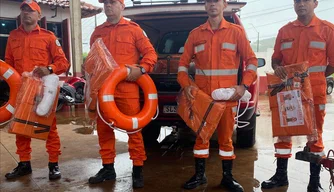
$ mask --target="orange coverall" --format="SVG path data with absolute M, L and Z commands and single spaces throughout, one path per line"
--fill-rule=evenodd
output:
M 57 39 L 53 33 L 47 30 L 41 28 L 37 25 L 35 29 L 29 33 L 24 30 L 22 25 L 17 29 L 12 31 L 8 39 L 5 57 L 5 62 L 12 66 L 21 74 L 26 71 L 28 72 L 33 71 L 35 66 L 51 66 L 55 74 L 60 74 L 67 71 L 69 64 L 61 47 Z M 56 125 L 56 118 L 55 118 L 51 127 L 46 144 L 47 151 L 49 154 L 49 162 L 58 162 L 58 157 L 61 153 L 60 148 L 60 142 Z M 17 135 L 16 138 L 17 154 L 19 155 L 20 161 L 30 161 L 31 157 L 31 146 L 30 148 L 31 138 Z
M 331 23 L 320 19 L 314 16 L 311 22 L 308 26 L 303 25 L 300 21 L 296 20 L 289 23 L 280 29 L 276 41 L 273 54 L 272 59 L 277 59 L 282 61 L 282 66 L 296 63 L 300 63 L 307 60 L 309 64 L 309 72 L 312 89 L 314 100 L 314 109 L 318 140 L 312 143 L 311 142 L 310 151 L 318 155 L 325 156 L 322 138 L 323 126 L 325 114 L 326 94 L 326 80 L 325 73 L 327 65 L 334 66 L 334 25 Z M 284 158 L 290 158 L 291 154 L 292 142 L 277 142 L 275 145 L 275 157 Z
M 121 18 L 118 24 L 113 25 L 108 22 L 106 22 L 96 28 L 91 37 L 90 44 L 91 46 L 97 38 L 102 38 L 104 43 L 119 66 L 123 66 L 126 64 L 132 65 L 133 64 L 138 64 L 140 56 L 143 56 L 139 64 L 144 67 L 147 72 L 151 72 L 155 63 L 157 62 L 157 56 L 153 47 L 143 30 L 135 23 Z M 122 112 L 127 115 L 135 115 L 140 111 L 139 94 L 139 86 L 134 82 L 124 81 L 117 85 L 115 93 L 115 98 L 116 104 L 120 110 Z M 102 158 L 103 164 L 107 164 L 114 163 L 114 159 L 116 155 L 115 150 L 115 138 L 114 131 L 98 117 L 97 122 L 97 129 L 99 138 L 100 150 L 100 154 Z M 133 134 L 129 134 L 129 141 L 128 139 L 130 158 L 135 166 L 142 166 L 146 157 L 143 140 L 141 132 L 138 132 Z
M 228 88 L 237 85 L 238 71 L 239 65 L 243 63 L 240 59 L 240 55 L 246 63 L 246 69 L 243 73 L 242 84 L 249 86 L 257 79 L 257 59 L 251 48 L 244 31 L 240 26 L 230 23 L 223 19 L 218 30 L 213 31 L 208 21 L 204 24 L 196 28 L 190 32 L 189 36 L 184 48 L 184 52 L 181 57 L 178 71 L 178 82 L 183 87 L 191 85 L 198 87 L 207 94 L 211 96 L 212 91 L 219 88 Z M 235 159 L 234 149 L 232 144 L 232 137 L 234 125 L 234 118 L 236 114 L 236 108 L 237 102 L 227 102 L 227 107 L 218 125 L 219 155 L 222 160 L 228 160 Z M 197 158 L 208 158 L 209 154 L 209 142 L 203 143 L 200 137 L 197 137 L 194 149 L 194 156 Z M 188 72 L 193 55 L 196 69 L 195 82 L 189 79 Z

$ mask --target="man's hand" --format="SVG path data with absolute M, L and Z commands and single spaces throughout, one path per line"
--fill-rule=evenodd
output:
M 126 67 L 130 68 L 130 72 L 127 77 L 126 79 L 127 81 L 131 81 L 132 82 L 137 81 L 138 77 L 139 79 L 140 77 L 142 74 L 142 73 L 139 67 L 135 67 L 130 65 L 126 65 Z
M 33 72 L 33 76 L 36 76 L 40 78 L 50 74 L 50 71 L 46 68 L 48 67 L 36 67 Z
M 235 93 L 230 97 L 229 101 L 238 101 L 244 94 L 246 90 L 245 86 L 243 85 L 240 85 L 232 87 L 235 89 Z
M 194 89 L 196 87 L 193 86 L 188 86 L 184 88 L 184 91 L 186 96 L 188 100 L 190 100 L 194 99 L 194 97 L 191 92 L 193 88 Z
M 281 79 L 285 79 L 287 77 L 287 73 L 284 67 L 282 66 L 278 66 L 277 68 L 276 66 L 275 72 L 274 70 L 275 75 Z

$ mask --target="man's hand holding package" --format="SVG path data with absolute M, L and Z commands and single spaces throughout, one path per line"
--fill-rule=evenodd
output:
M 234 94 L 230 97 L 229 101 L 238 101 L 244 94 L 246 90 L 245 86 L 241 85 L 237 85 L 239 86 L 235 86 L 233 87 L 235 90 Z
M 282 66 L 277 66 L 274 70 L 275 75 L 281 79 L 285 79 L 287 77 L 287 73 L 284 67 Z
M 193 86 L 188 86 L 184 88 L 184 91 L 188 100 L 190 100 L 194 99 L 194 95 L 193 97 L 191 90 L 192 92 L 192 89 L 196 87 Z
M 48 67 L 41 66 L 40 67 L 36 67 L 33 72 L 33 75 L 41 78 L 42 77 L 50 74 L 50 71 L 46 68 Z
M 128 75 L 126 79 L 128 81 L 133 81 L 131 82 L 137 81 L 138 77 L 139 79 L 140 77 L 142 74 L 142 73 L 139 67 L 132 66 L 130 65 L 126 65 L 126 68 L 127 66 L 130 70 L 130 73 Z

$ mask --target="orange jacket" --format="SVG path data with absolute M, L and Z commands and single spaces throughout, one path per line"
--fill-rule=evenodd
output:
M 8 39 L 6 50 L 5 58 L 5 62 L 11 65 L 21 74 L 26 71 L 31 72 L 35 66 L 51 66 L 55 74 L 60 74 L 67 71 L 70 66 L 68 60 L 67 60 L 59 42 L 53 33 L 40 27 L 37 25 L 35 29 L 29 33 L 24 30 L 22 25 L 17 29 L 12 31 Z
M 308 61 L 309 65 L 309 71 L 313 94 L 315 104 L 326 104 L 326 81 L 325 72 L 328 64 L 334 67 L 334 25 L 326 21 L 320 20 L 315 15 L 311 22 L 308 26 L 304 26 L 300 21 L 296 20 L 289 23 L 280 29 L 277 38 L 272 59 L 277 59 L 281 60 L 283 66 L 301 62 Z
M 188 86 L 192 84 L 197 86 L 206 93 L 210 95 L 213 90 L 220 88 L 227 88 L 237 85 L 238 70 L 240 63 L 240 55 L 246 63 L 246 71 L 244 71 L 243 76 L 242 84 L 249 86 L 256 80 L 257 74 L 257 59 L 251 48 L 244 31 L 241 26 L 230 23 L 223 19 L 218 30 L 214 32 L 212 30 L 209 21 L 190 32 L 187 42 L 185 43 L 184 52 L 181 57 L 179 65 L 178 81 L 182 87 Z M 195 80 L 195 85 L 188 77 L 188 70 L 190 66 L 190 61 L 194 57 L 196 71 Z
M 104 43 L 119 66 L 123 66 L 126 64 L 132 65 L 133 64 L 139 64 L 145 68 L 146 72 L 151 72 L 153 68 L 157 61 L 157 56 L 153 47 L 146 35 L 146 34 L 139 26 L 139 25 L 131 21 L 128 21 L 123 18 L 122 17 L 118 24 L 113 25 L 108 22 L 106 22 L 96 28 L 91 37 L 90 44 L 91 46 L 97 38 L 102 38 Z M 122 81 L 117 87 L 115 93 L 115 97 L 130 98 L 139 98 L 139 89 L 137 83 Z M 139 57 L 143 56 L 139 63 Z

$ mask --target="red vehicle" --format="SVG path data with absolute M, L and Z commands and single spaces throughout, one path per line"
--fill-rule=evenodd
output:
M 150 75 L 156 85 L 158 92 L 159 109 L 160 113 L 156 120 L 152 121 L 148 126 L 143 129 L 143 135 L 145 143 L 156 141 L 160 133 L 161 126 L 175 126 L 179 130 L 186 127 L 185 122 L 176 114 L 177 106 L 176 99 L 180 90 L 180 86 L 177 81 L 177 76 L 178 64 L 180 57 L 183 52 L 183 47 L 191 30 L 206 22 L 207 16 L 204 6 L 204 1 L 193 3 L 189 3 L 186 1 L 174 1 L 161 3 L 149 1 L 150 2 L 133 1 L 134 5 L 125 9 L 124 13 L 124 17 L 128 18 L 139 24 L 149 37 L 158 54 L 158 61 L 153 72 Z M 258 101 L 259 87 L 259 82 L 258 80 L 248 89 L 252 96 L 247 109 L 246 103 L 242 103 L 238 114 L 241 114 L 246 108 L 246 112 L 238 120 L 250 123 L 242 129 L 236 128 L 236 144 L 241 147 L 250 147 L 254 145 L 255 141 L 256 119 L 256 113 Z M 237 13 L 247 2 L 230 1 L 224 12 L 224 16 L 227 21 L 243 26 Z M 241 77 L 244 70 L 244 65 L 242 61 L 239 71 L 239 82 L 241 81 Z M 264 66 L 264 60 L 259 58 L 259 67 Z M 193 76 L 195 70 L 193 68 Z

